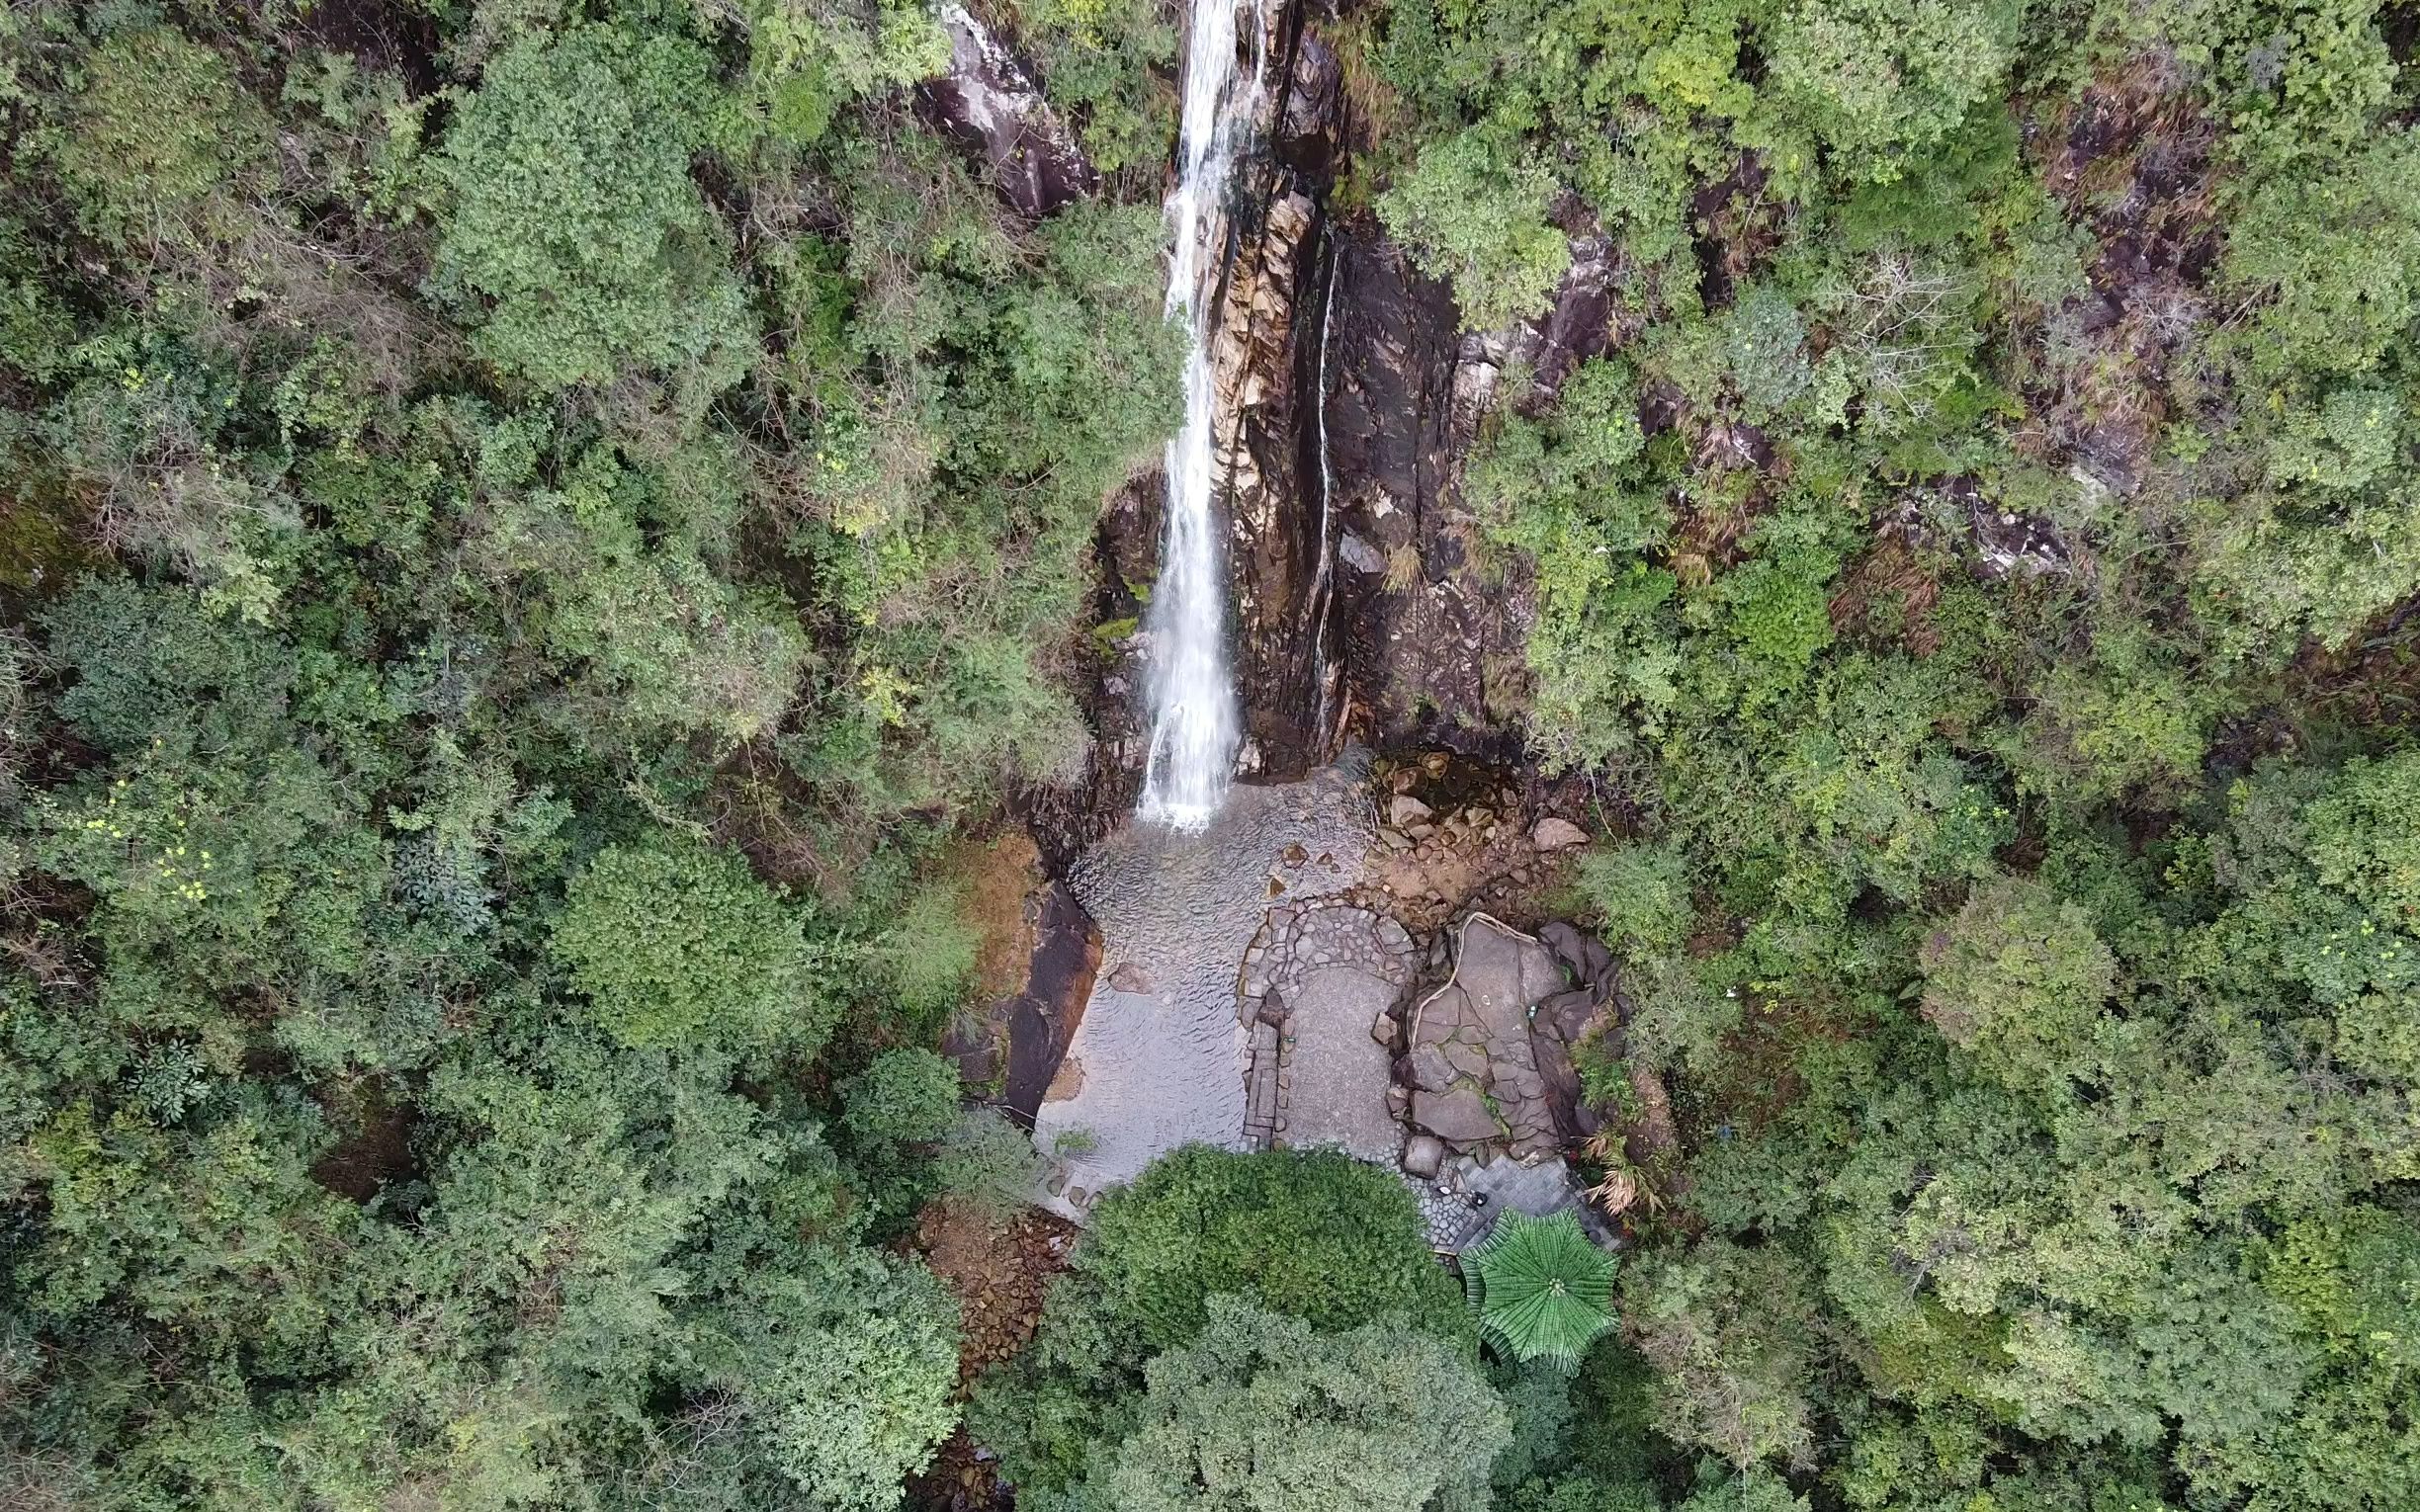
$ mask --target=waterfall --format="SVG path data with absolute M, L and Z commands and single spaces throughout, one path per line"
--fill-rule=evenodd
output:
M 1228 656 L 1225 576 L 1218 518 L 1220 416 L 1213 359 L 1226 233 L 1223 210 L 1231 168 L 1250 134 L 1260 84 L 1264 42 L 1254 0 L 1193 0 L 1175 184 L 1167 203 L 1173 245 L 1167 308 L 1185 325 L 1188 345 L 1183 374 L 1183 426 L 1166 447 L 1167 502 L 1162 567 L 1146 617 L 1154 661 L 1151 684 L 1152 729 L 1139 816 L 1186 830 L 1205 826 L 1225 798 L 1241 737 L 1238 700 Z M 1254 66 L 1249 82 L 1241 78 L 1238 55 L 1239 17 L 1253 17 Z

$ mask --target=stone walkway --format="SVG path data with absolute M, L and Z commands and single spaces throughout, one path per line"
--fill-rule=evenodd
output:
M 1354 774 L 1328 770 L 1300 784 L 1236 788 L 1210 828 L 1196 835 L 1129 824 L 1077 862 L 1070 880 L 1102 933 L 1103 963 L 1080 1025 L 1035 1119 L 1036 1146 L 1059 1163 L 1045 1205 L 1079 1220 L 1101 1189 L 1130 1180 L 1159 1155 L 1189 1141 L 1245 1147 L 1247 1037 L 1237 1012 L 1238 967 L 1274 902 L 1332 895 L 1359 883 L 1372 842 L 1368 805 Z
M 1247 1135 L 1255 1145 L 1334 1146 L 1364 1160 L 1392 1163 L 1400 1152 L 1404 1133 L 1387 1101 L 1392 1069 L 1388 1048 L 1372 1031 L 1415 979 L 1418 952 L 1401 924 L 1365 909 L 1332 902 L 1275 907 L 1245 957 L 1237 1010 L 1252 1034 L 1252 1061 L 1247 1076 Z

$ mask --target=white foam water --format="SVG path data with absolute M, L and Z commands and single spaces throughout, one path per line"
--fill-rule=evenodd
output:
M 1213 362 L 1226 226 L 1224 208 L 1232 167 L 1249 142 L 1265 61 L 1257 0 L 1195 0 L 1190 21 L 1176 184 L 1166 207 L 1174 236 L 1167 310 L 1187 328 L 1183 424 L 1166 449 L 1167 507 L 1161 570 L 1146 617 L 1154 660 L 1151 685 L 1152 733 L 1138 817 L 1187 830 L 1204 828 L 1226 798 L 1241 740 L 1240 715 L 1228 651 L 1227 596 L 1217 509 L 1219 410 Z M 1239 61 L 1240 23 L 1252 23 L 1254 60 L 1248 76 Z

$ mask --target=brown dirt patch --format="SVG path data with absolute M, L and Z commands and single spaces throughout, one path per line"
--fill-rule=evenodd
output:
M 323 1153 L 310 1169 L 311 1179 L 324 1188 L 357 1202 L 368 1202 L 389 1183 L 418 1170 L 408 1141 L 415 1119 L 411 1107 L 391 1101 L 384 1081 L 370 1078 L 341 1087 L 322 1100 L 332 1127 L 351 1129 L 351 1133 Z
M 1880 534 L 1851 565 L 1829 605 L 1829 617 L 1837 634 L 1878 645 L 1896 640 L 1920 658 L 1938 649 L 1942 638 L 1930 616 L 1940 597 L 1940 583 L 1899 532 Z
M 988 999 L 1009 996 L 1023 989 L 1036 939 L 1025 899 L 1045 882 L 1037 846 L 1025 831 L 1017 827 L 985 841 L 964 841 L 952 847 L 942 860 L 942 874 L 958 881 L 963 889 L 962 916 L 981 933 L 976 971 L 976 994 Z
M 1044 1296 L 1052 1279 L 1066 1269 L 1079 1229 L 1050 1213 L 1027 1209 L 1003 1220 L 970 1207 L 945 1201 L 930 1205 L 920 1217 L 913 1243 L 931 1269 L 961 1302 L 960 1396 L 981 1372 L 1009 1359 L 1030 1340 L 1039 1323 Z M 997 1478 L 995 1464 L 981 1457 L 962 1428 L 941 1446 L 932 1465 L 909 1486 L 909 1505 L 941 1512 L 993 1512 L 1014 1506 L 1013 1492 Z
M 1371 868 L 1371 882 L 1347 893 L 1352 902 L 1393 916 L 1419 935 L 1437 929 L 1471 908 L 1489 912 L 1524 931 L 1557 914 L 1548 906 L 1568 879 L 1577 850 L 1541 855 L 1531 843 L 1530 830 L 1545 809 L 1514 774 L 1440 750 L 1398 761 L 1381 762 L 1375 774 L 1381 846 Z M 1430 809 L 1428 818 L 1398 826 L 1390 817 L 1395 797 L 1413 798 Z M 1593 821 L 1582 826 L 1595 834 L 1603 826 Z M 1565 795 L 1564 808 L 1580 806 Z
M 1002 1220 L 970 1205 L 941 1201 L 926 1207 L 918 1221 L 913 1243 L 928 1265 L 960 1301 L 962 1312 L 961 1386 L 981 1371 L 1006 1360 L 1029 1340 L 1039 1322 L 1043 1297 L 1052 1278 L 1065 1270 L 1078 1232 L 1074 1225 L 1041 1210 L 1026 1210 Z

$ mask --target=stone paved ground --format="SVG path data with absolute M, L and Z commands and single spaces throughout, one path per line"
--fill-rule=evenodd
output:
M 1247 1033 L 1236 1012 L 1238 966 L 1272 902 L 1333 894 L 1361 882 L 1372 833 L 1368 802 L 1353 775 L 1330 770 L 1297 785 L 1236 788 L 1211 827 L 1196 836 L 1129 824 L 1079 861 L 1070 880 L 1101 930 L 1104 953 L 1093 992 L 1059 1074 L 1036 1114 L 1035 1143 L 1060 1159 L 1046 1206 L 1079 1219 L 1103 1188 L 1130 1180 L 1160 1154 L 1189 1141 L 1240 1147 L 1245 1143 Z
M 1340 1147 L 1360 1158 L 1391 1163 L 1401 1150 L 1403 1132 L 1387 1102 L 1392 1067 L 1389 1050 L 1372 1033 L 1373 1024 L 1403 996 L 1417 970 L 1417 951 L 1402 925 L 1364 909 L 1324 902 L 1275 908 L 1243 961 L 1238 1011 L 1252 1027 L 1253 1054 L 1248 1083 L 1247 1134 L 1256 1143 Z

